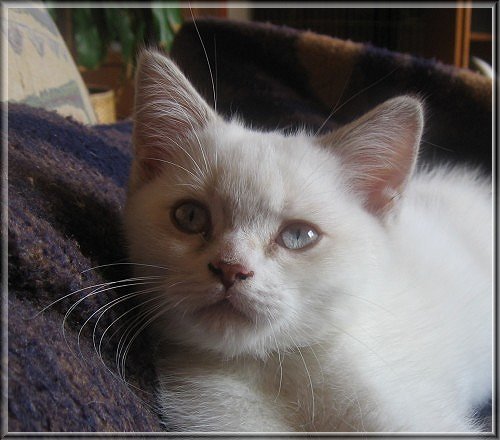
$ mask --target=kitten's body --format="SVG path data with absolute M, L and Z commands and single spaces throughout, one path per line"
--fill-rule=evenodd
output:
M 216 117 L 172 64 L 160 56 L 146 53 L 139 68 L 135 137 L 136 153 L 126 220 L 132 258 L 136 262 L 165 267 L 169 269 L 142 268 L 142 274 L 165 276 L 164 288 L 159 292 L 165 308 L 155 330 L 173 343 L 158 364 L 160 383 L 159 399 L 168 428 L 192 431 L 386 431 L 441 432 L 475 430 L 471 410 L 491 395 L 492 309 L 491 197 L 487 185 L 465 170 L 422 172 L 411 177 L 421 132 L 421 106 L 410 97 L 391 101 L 347 127 L 321 138 L 255 132 Z M 176 206 L 188 200 L 202 203 L 210 218 L 204 234 L 185 233 L 175 225 Z M 283 246 L 282 231 L 295 222 L 318 232 L 318 238 L 294 251 Z M 246 268 L 229 288 L 221 286 L 220 270 L 211 263 Z

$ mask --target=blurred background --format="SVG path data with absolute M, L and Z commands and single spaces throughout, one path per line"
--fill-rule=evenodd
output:
M 202 7 L 187 8 L 168 3 L 168 7 L 134 8 L 62 8 L 55 3 L 45 3 L 76 62 L 86 84 L 92 94 L 92 101 L 100 122 L 110 122 L 130 116 L 133 102 L 133 62 L 137 47 L 145 43 L 159 46 L 168 51 L 177 32 L 184 21 L 206 17 L 237 20 L 268 22 L 358 42 L 367 43 L 390 50 L 438 60 L 457 67 L 483 71 L 484 64 L 491 66 L 493 47 L 493 3 L 466 2 L 435 4 L 420 3 L 407 7 L 368 7 L 343 8 L 334 6 L 322 8 L 279 8 L 259 7 L 258 3 L 228 3 L 226 8 L 223 2 L 211 7 L 209 3 Z M 107 100 L 114 109 L 105 110 Z

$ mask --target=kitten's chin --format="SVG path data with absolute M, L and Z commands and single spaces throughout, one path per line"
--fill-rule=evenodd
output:
M 255 309 L 241 298 L 236 297 L 222 298 L 217 301 L 199 308 L 184 316 L 181 322 L 176 321 L 180 324 L 175 333 L 183 342 L 202 350 L 215 351 L 227 357 L 231 357 L 248 354 L 255 356 L 264 356 L 267 351 L 263 346 L 268 330 L 267 321 L 261 317 Z

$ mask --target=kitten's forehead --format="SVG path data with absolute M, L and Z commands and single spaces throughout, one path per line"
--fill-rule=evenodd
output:
M 262 133 L 245 129 L 237 124 L 224 124 L 223 133 L 213 130 L 207 132 L 205 141 L 216 149 L 216 159 L 213 164 L 214 170 L 212 177 L 213 189 L 223 204 L 226 212 L 236 221 L 256 221 L 259 217 L 280 216 L 287 206 L 306 196 L 306 190 L 317 191 L 321 179 L 317 176 L 324 170 L 325 156 L 311 145 L 311 141 L 304 136 L 294 136 L 286 137 L 278 133 Z
M 266 136 L 260 133 L 253 133 L 242 136 L 235 130 L 217 141 L 217 162 L 215 166 L 214 181 L 214 189 L 225 205 L 226 211 L 230 212 L 233 216 L 238 214 L 243 217 L 250 218 L 266 213 L 281 212 L 286 197 L 282 172 L 279 168 L 275 149 Z

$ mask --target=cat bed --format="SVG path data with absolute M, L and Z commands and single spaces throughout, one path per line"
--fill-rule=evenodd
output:
M 148 339 L 139 335 L 128 354 L 125 372 L 129 387 L 118 377 L 115 357 L 116 347 L 121 347 L 120 362 L 127 346 L 116 337 L 123 333 L 123 314 L 133 307 L 122 284 L 103 284 L 129 279 L 131 272 L 127 263 L 120 218 L 126 195 L 126 185 L 131 158 L 131 121 L 105 126 L 85 126 L 51 112 L 18 104 L 8 105 L 8 432 L 142 432 L 161 431 L 162 427 L 154 409 L 153 397 L 155 376 Z M 380 100 L 407 91 L 423 95 L 430 109 L 425 148 L 430 147 L 429 159 L 473 160 L 485 167 L 491 166 L 491 98 L 489 82 L 478 75 L 370 47 L 266 25 L 254 25 L 201 20 L 198 24 L 217 82 L 217 108 L 225 114 L 236 113 L 256 127 L 291 129 L 303 125 L 318 130 L 332 109 L 327 100 L 338 99 L 330 89 L 335 79 L 335 64 L 352 70 L 341 102 L 401 66 L 388 77 L 351 100 L 325 124 L 325 130 L 348 120 Z M 208 98 L 212 89 L 205 59 L 193 26 L 186 23 L 174 45 L 175 58 Z M 125 300 L 101 315 L 93 313 L 118 298 Z M 217 43 L 217 75 L 212 43 Z M 130 328 L 129 336 L 139 332 L 140 326 Z M 100 358 L 94 346 L 102 352 Z
M 404 94 L 414 95 L 424 100 L 426 111 L 426 123 L 422 153 L 425 159 L 436 161 L 465 160 L 469 163 L 479 164 L 491 171 L 492 125 L 492 80 L 469 70 L 456 68 L 438 62 L 393 52 L 373 46 L 267 24 L 208 19 L 197 21 L 197 30 L 192 23 L 186 23 L 176 37 L 172 50 L 172 56 L 206 99 L 213 104 L 215 91 L 218 110 L 227 116 L 237 114 L 244 119 L 252 122 L 252 126 L 267 129 L 293 129 L 302 125 L 314 131 L 327 131 L 352 120 L 389 98 Z

